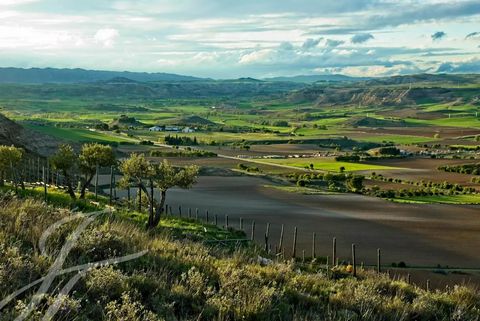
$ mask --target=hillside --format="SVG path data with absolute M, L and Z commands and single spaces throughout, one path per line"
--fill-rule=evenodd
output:
M 196 98 L 196 99 L 218 97 L 237 97 L 241 98 L 271 95 L 283 94 L 295 89 L 303 88 L 304 84 L 255 81 L 246 80 L 226 81 L 195 81 L 191 82 L 183 81 L 147 82 L 132 81 L 132 78 L 115 78 L 107 81 L 69 84 L 71 83 L 28 84 L 17 83 L 13 84 L 0 84 L 0 99 L 14 99 L 20 96 L 35 99 L 58 99 L 64 97 L 75 97 L 81 99 L 94 99 L 108 97 L 118 99 L 173 99 Z
M 339 74 L 328 74 L 324 75 L 302 75 L 287 77 L 281 77 L 265 78 L 264 80 L 268 81 L 289 82 L 309 83 L 322 82 L 353 82 L 364 81 L 370 79 L 365 77 L 351 77 Z
M 73 267 L 86 262 L 96 262 L 138 253 L 136 258 L 114 264 L 95 267 L 81 273 L 75 272 L 56 276 L 49 293 L 38 305 L 35 314 L 41 318 L 55 298 L 56 292 L 66 284 L 71 284 L 71 292 L 61 299 L 55 320 L 126 321 L 192 320 L 245 321 L 381 320 L 385 321 L 436 320 L 440 321 L 463 320 L 477 320 L 480 306 L 480 293 L 463 285 L 441 291 L 428 291 L 399 280 L 393 281 L 385 274 L 378 274 L 358 268 L 358 277 L 353 277 L 345 265 L 327 268 L 319 261 L 303 264 L 299 261 L 274 261 L 263 251 L 251 245 L 238 246 L 234 249 L 222 242 L 212 246 L 201 242 L 216 237 L 240 237 L 210 225 L 203 225 L 193 220 L 164 218 L 156 231 L 146 233 L 137 219 L 145 219 L 145 215 L 121 210 L 111 214 L 107 211 L 93 218 L 72 248 L 64 263 L 64 268 Z M 19 200 L 0 197 L 0 295 L 5 296 L 30 282 L 47 274 L 66 238 L 85 218 L 80 218 L 50 234 L 43 256 L 35 244 L 44 230 L 60 220 L 69 221 L 72 214 L 69 210 L 53 207 L 32 199 Z M 5 305 L 0 316 L 1 321 L 12 320 L 23 311 L 32 298 L 34 288 Z M 71 278 L 77 282 L 67 282 Z
M 5 115 L 0 114 L 0 145 L 8 145 L 6 146 L 14 145 L 22 148 L 29 152 L 45 156 L 49 155 L 58 149 L 59 141 L 56 139 L 51 137 L 25 128 L 4 116 Z
M 22 68 L 0 68 L 0 83 L 71 83 L 88 82 L 107 81 L 111 79 L 129 79 L 135 81 L 145 82 L 154 81 L 194 81 L 199 80 L 202 78 L 165 73 L 130 72 L 126 71 L 119 72 L 117 71 L 109 71 L 77 69 L 37 68 L 24 69 Z
M 349 127 L 349 126 L 354 127 L 406 127 L 407 123 L 403 120 L 381 119 L 374 118 L 370 117 L 351 117 L 344 125 L 344 126 Z
M 403 106 L 414 105 L 422 103 L 452 103 L 475 104 L 478 100 L 479 94 L 477 88 L 453 88 L 431 87 L 416 87 L 412 88 L 400 86 L 391 87 L 387 86 L 373 87 L 369 86 L 339 87 L 314 86 L 292 92 L 286 97 L 290 102 L 301 103 L 309 102 L 318 105 L 345 105 L 349 104 L 366 106 L 370 105 L 385 106 Z
M 110 124 L 111 127 L 116 126 L 120 128 L 128 128 L 132 126 L 135 127 L 145 127 L 146 125 L 137 120 L 135 117 L 130 117 L 126 115 L 122 115 L 118 118 L 115 118 Z
M 189 115 L 191 116 L 186 116 L 170 120 L 169 122 L 173 124 L 187 126 L 197 126 L 214 125 L 215 123 L 209 120 L 199 116 L 195 115 Z

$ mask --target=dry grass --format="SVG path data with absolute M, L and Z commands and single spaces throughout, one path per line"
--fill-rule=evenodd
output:
M 220 248 L 210 248 L 195 242 L 173 238 L 170 234 L 159 231 L 145 232 L 136 224 L 115 216 L 105 215 L 87 229 L 68 259 L 68 265 L 127 254 L 142 249 L 149 249 L 148 254 L 140 259 L 115 266 L 105 267 L 91 271 L 75 287 L 74 291 L 64 301 L 56 320 L 107 320 L 111 321 L 162 320 L 390 320 L 478 320 L 480 313 L 480 292 L 466 287 L 455 287 L 448 290 L 428 292 L 400 281 L 392 281 L 386 276 L 360 270 L 357 278 L 352 277 L 340 267 L 328 272 L 318 266 L 300 266 L 293 262 L 276 262 L 263 266 L 257 263 L 257 255 L 262 253 L 255 248 L 245 248 L 234 251 Z M 41 257 L 34 241 L 48 225 L 69 214 L 68 211 L 50 208 L 39 202 L 29 200 L 3 199 L 0 203 L 0 294 L 3 296 L 45 274 L 52 261 L 52 257 Z M 1 312 L 0 320 L 12 320 L 29 302 L 32 291 Z M 48 246 L 53 252 L 60 247 L 69 231 L 75 227 L 73 223 L 57 233 Z M 53 298 L 47 297 L 31 320 L 39 320 Z M 72 276 L 65 276 L 64 281 Z

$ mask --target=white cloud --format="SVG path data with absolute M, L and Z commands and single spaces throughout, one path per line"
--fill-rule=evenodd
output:
M 250 64 L 258 62 L 264 62 L 270 59 L 268 58 L 275 52 L 271 49 L 264 49 L 262 50 L 256 51 L 243 55 L 239 61 L 240 64 Z
M 0 7 L 3 6 L 16 6 L 24 4 L 31 3 L 39 1 L 40 0 L 0 0 Z
M 477 0 L 452 1 L 446 0 L 340 0 L 318 4 L 318 0 L 253 0 L 235 1 L 189 0 L 180 1 L 160 0 L 153 1 L 147 0 L 62 0 L 62 6 L 55 0 L 0 0 L 0 65 L 27 66 L 38 64 L 43 66 L 173 72 L 211 77 L 225 77 L 279 75 L 310 73 L 320 70 L 347 70 L 352 67 L 359 72 L 377 73 L 400 72 L 407 70 L 437 68 L 442 60 L 454 64 L 457 58 L 470 59 L 478 52 L 478 28 L 480 5 Z M 438 27 L 450 36 L 439 42 L 426 41 Z M 466 70 L 467 65 L 451 67 Z
M 119 36 L 119 32 L 115 29 L 111 28 L 102 28 L 104 29 L 100 29 L 95 33 L 94 38 L 95 42 L 102 44 L 105 47 L 112 47 Z

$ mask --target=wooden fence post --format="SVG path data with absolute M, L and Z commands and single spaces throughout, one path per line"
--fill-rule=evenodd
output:
M 353 276 L 356 276 L 356 245 L 354 244 L 352 244 L 352 260 L 353 272 Z
M 189 207 L 188 214 L 188 218 L 190 219 L 192 215 L 191 207 L 190 209 Z
M 240 230 L 243 230 L 243 219 L 244 218 L 240 217 L 240 228 L 239 226 Z
M 117 199 L 117 190 L 116 177 L 114 172 L 113 179 L 113 200 L 116 201 Z
M 131 195 L 130 186 L 127 186 L 127 194 L 128 208 L 130 208 L 131 202 Z
M 227 215 L 225 215 L 225 227 L 228 231 L 229 225 L 229 216 Z
M 336 237 L 333 237 L 332 252 L 332 265 L 333 267 L 336 263 Z
M 180 204 L 179 207 L 179 216 L 182 217 L 182 208 Z
M 37 157 L 37 182 L 40 182 L 41 178 L 40 169 L 41 164 L 40 166 L 40 157 Z
M 266 227 L 265 238 L 265 252 L 269 253 L 268 252 L 269 240 L 269 235 L 270 223 L 267 223 Z
M 431 280 L 427 279 L 426 284 L 426 291 L 430 291 L 430 281 Z
M 198 220 L 199 209 L 197 208 L 196 207 L 195 219 Z
M 109 196 L 109 204 L 112 205 L 113 201 L 113 164 L 110 169 L 111 169 L 110 178 Z M 141 193 L 140 195 L 140 204 L 141 202 Z M 140 209 L 139 211 L 141 211 Z
M 216 213 L 214 217 L 214 222 L 215 226 L 218 226 L 218 216 Z
M 206 210 L 206 216 L 205 220 L 208 225 L 209 222 L 209 212 L 210 211 Z
M 49 184 L 50 182 L 50 169 L 49 160 L 47 157 L 46 162 L 46 183 Z
M 44 165 L 43 170 L 43 178 L 44 194 L 44 199 L 46 203 L 48 201 L 47 197 L 48 193 L 46 179 L 46 170 Z
M 294 230 L 293 243 L 292 256 L 295 260 L 296 256 L 296 252 L 297 238 L 297 227 L 295 227 Z
M 316 257 L 316 234 L 317 233 L 313 232 L 312 239 L 312 259 L 315 259 Z
M 138 186 L 138 195 L 137 195 L 139 199 L 138 204 L 138 211 L 141 212 L 142 210 L 142 190 L 140 184 Z M 169 212 L 165 213 L 168 214 L 168 213 Z M 111 191 L 110 192 L 111 194 Z
M 377 273 L 381 273 L 381 250 L 379 247 L 377 250 Z
M 255 239 L 255 221 L 252 221 L 251 234 L 251 240 L 254 241 Z
M 154 187 L 153 180 L 150 180 L 150 202 L 149 215 L 153 223 L 154 211 Z
M 279 252 L 283 252 L 283 244 L 284 228 L 284 223 L 283 225 L 282 223 L 281 228 L 279 243 L 278 248 Z
M 96 171 L 95 184 L 95 200 L 98 201 L 98 191 L 99 175 L 99 166 L 97 163 L 96 167 Z

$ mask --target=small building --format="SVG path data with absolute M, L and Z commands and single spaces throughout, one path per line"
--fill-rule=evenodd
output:
M 180 128 L 176 126 L 165 126 L 165 131 L 174 132 L 179 132 L 180 130 Z
M 154 132 L 159 132 L 164 130 L 164 127 L 160 126 L 154 126 L 152 127 L 151 128 L 150 126 L 149 131 Z
M 192 133 L 196 131 L 194 129 L 189 127 L 186 127 L 182 129 L 182 132 L 185 133 Z

